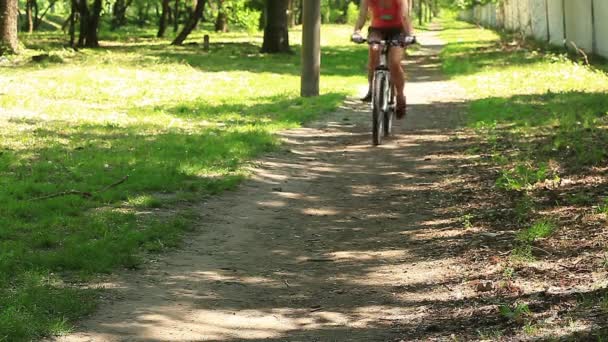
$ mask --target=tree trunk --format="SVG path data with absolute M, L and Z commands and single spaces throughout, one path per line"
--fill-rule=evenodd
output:
M 94 0 L 92 11 L 89 10 L 87 0 L 80 0 L 78 4 L 80 15 L 80 28 L 78 46 L 81 47 L 87 47 L 94 48 L 99 46 L 98 35 L 98 30 L 102 5 L 102 0 Z
M 293 28 L 295 25 L 295 11 L 294 4 L 294 0 L 287 0 L 288 4 L 288 26 L 289 28 Z
M 174 45 L 181 45 L 183 42 L 196 26 L 202 14 L 205 4 L 207 0 L 198 0 L 196 6 L 195 10 L 190 17 L 182 30 L 174 40 L 171 44 Z
M 127 22 L 126 17 L 126 13 L 127 9 L 130 4 L 123 0 L 115 0 L 112 10 L 113 14 L 112 22 L 112 28 L 113 30 L 125 25 Z
M 75 25 L 77 8 L 78 4 L 77 5 L 77 0 L 71 0 L 71 10 L 70 14 L 69 21 L 70 47 L 75 48 Z
M 0 55 L 12 53 L 16 53 L 18 49 L 18 37 L 17 33 L 18 29 L 18 0 L 0 0 Z
M 298 0 L 298 13 L 296 25 L 301 25 L 303 22 L 303 0 Z
M 36 0 L 27 0 L 26 3 L 26 10 L 27 26 L 24 26 L 24 31 L 26 31 L 29 33 L 33 33 L 34 29 L 34 21 L 33 6 L 33 2 Z
M 161 16 L 159 20 L 159 30 L 156 37 L 160 38 L 164 37 L 165 32 L 166 30 L 168 17 L 170 10 L 170 0 L 162 0 L 162 12 Z
M 57 1 L 58 0 L 51 0 L 48 5 L 46 9 L 43 11 L 41 15 L 38 15 L 38 6 L 36 2 L 36 14 L 34 22 L 34 31 L 38 30 L 43 19 L 50 10 L 52 14 L 53 12 L 54 6 Z
M 218 32 L 227 32 L 228 30 L 227 20 L 227 16 L 225 12 L 221 11 L 219 12 L 218 13 L 217 18 L 215 24 L 215 31 Z
M 418 0 L 418 16 L 419 26 L 422 26 L 423 24 L 423 0 Z
M 224 0 L 219 0 L 218 3 L 218 13 L 215 24 L 215 31 L 218 32 L 226 32 L 228 31 L 227 20 L 227 15 L 224 8 Z
M 173 23 L 173 29 L 174 33 L 178 31 L 179 21 L 180 12 L 179 11 L 179 0 L 175 0 L 174 7 L 173 16 L 174 20 Z
M 267 0 L 267 6 L 266 11 L 267 15 L 266 22 L 266 26 L 264 32 L 264 38 L 261 52 L 266 53 L 280 53 L 291 52 L 289 44 L 288 34 L 287 11 L 287 1 L 283 0 Z

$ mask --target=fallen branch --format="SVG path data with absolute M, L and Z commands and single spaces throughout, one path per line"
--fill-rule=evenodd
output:
M 84 198 L 91 198 L 94 194 L 98 194 L 106 191 L 123 183 L 129 178 L 128 174 L 119 180 L 100 189 L 96 191 L 92 192 L 86 192 L 74 190 L 64 191 L 43 196 L 30 199 L 30 201 L 35 201 L 48 199 L 66 196 L 72 195 L 76 195 L 80 196 Z
M 590 65 L 589 59 L 587 53 L 586 55 L 585 51 L 578 47 L 576 43 L 573 41 L 568 41 L 567 44 L 570 44 L 575 50 L 577 52 L 581 55 L 582 55 L 585 61 L 585 65 Z
M 79 195 L 83 197 L 84 198 L 88 198 L 92 197 L 92 194 L 88 192 L 84 192 L 73 190 L 69 190 L 71 191 L 65 191 L 48 195 L 31 199 L 30 201 L 34 201 L 47 199 L 65 196 L 72 195 Z
M 552 253 L 549 252 L 541 248 L 534 246 L 530 246 L 535 249 L 543 252 L 550 256 L 552 256 Z

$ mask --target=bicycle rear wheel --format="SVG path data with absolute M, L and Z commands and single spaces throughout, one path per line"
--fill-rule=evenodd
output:
M 385 119 L 384 114 L 384 108 L 386 108 L 386 87 L 387 83 L 386 76 L 381 72 L 377 72 L 374 76 L 372 108 L 372 141 L 373 145 L 379 145 L 382 143 L 382 139 L 384 132 L 384 123 Z

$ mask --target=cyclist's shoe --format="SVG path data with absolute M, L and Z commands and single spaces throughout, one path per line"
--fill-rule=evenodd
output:
M 368 91 L 366 95 L 363 98 L 359 99 L 363 102 L 365 102 L 370 103 L 372 100 L 372 95 L 371 91 Z
M 398 100 L 395 109 L 396 118 L 399 120 L 403 119 L 406 115 L 406 102 L 404 97 L 402 104 Z

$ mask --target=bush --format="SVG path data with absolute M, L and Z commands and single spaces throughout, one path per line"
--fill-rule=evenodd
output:
M 330 22 L 333 23 L 344 24 L 345 22 L 345 18 L 342 11 L 337 9 L 333 9 L 330 13 Z
M 354 2 L 350 2 L 348 6 L 347 12 L 346 15 L 346 23 L 353 25 L 355 24 L 358 19 L 359 12 L 359 8 L 358 7 Z
M 249 8 L 244 1 L 233 1 L 230 8 L 228 8 L 228 19 L 229 23 L 235 24 L 239 27 L 248 31 L 249 32 L 256 32 L 259 28 L 259 24 L 260 20 L 261 12 L 257 10 Z

